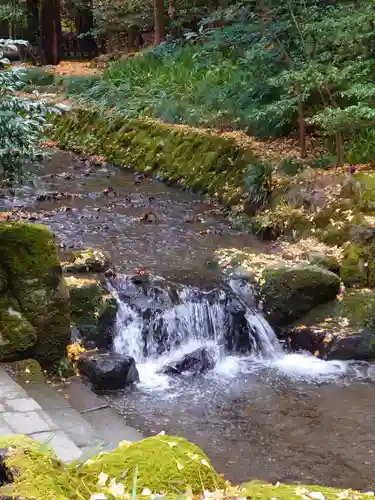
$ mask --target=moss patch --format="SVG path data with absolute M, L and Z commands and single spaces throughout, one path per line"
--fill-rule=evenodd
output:
M 206 454 L 199 448 L 183 438 L 167 436 L 156 436 L 133 444 L 129 446 L 121 447 L 111 453 L 99 455 L 94 461 L 78 470 L 78 476 L 90 487 L 96 485 L 99 473 L 103 471 L 111 477 L 115 477 L 120 481 L 125 470 L 127 471 L 126 478 L 122 481 L 126 486 L 126 491 L 131 491 L 133 483 L 134 474 L 137 467 L 137 490 L 139 494 L 145 487 L 154 493 L 164 492 L 185 493 L 190 486 L 194 493 L 200 493 L 204 490 L 211 490 L 224 487 L 224 480 L 213 468 Z
M 308 498 L 310 498 L 307 494 L 321 492 L 326 500 L 337 500 L 342 490 L 320 486 L 290 485 L 281 484 L 277 485 L 267 484 L 257 481 L 252 481 L 242 485 L 240 490 L 244 498 L 250 498 L 253 500 L 268 500 L 276 497 L 279 500 L 287 500 L 304 498 L 303 494 Z M 353 499 L 358 499 L 371 498 L 367 495 L 356 491 L 347 490 L 347 496 L 348 500 Z M 311 498 L 316 498 L 312 496 Z
M 9 364 L 9 368 L 12 373 L 13 377 L 18 381 L 29 384 L 39 384 L 45 382 L 45 376 L 40 365 L 36 360 L 32 359 L 24 359 L 26 360 L 17 361 Z
M 139 171 L 152 172 L 168 180 L 181 183 L 188 188 L 205 192 L 212 196 L 216 196 L 227 203 L 235 203 L 244 193 L 243 177 L 253 154 L 248 146 L 241 148 L 234 138 L 227 136 L 221 136 L 205 131 L 200 132 L 195 129 L 172 126 L 156 121 L 137 119 L 126 119 L 122 117 L 110 115 L 106 116 L 87 110 L 78 110 L 63 115 L 55 119 L 55 127 L 52 135 L 59 145 L 70 150 L 103 155 L 108 161 L 133 168 Z
M 0 358 L 5 361 L 15 359 L 35 345 L 37 338 L 37 333 L 35 329 L 22 313 L 18 303 L 15 299 L 6 295 L 0 296 Z
M 372 242 L 368 243 L 351 243 L 345 250 L 340 272 L 341 278 L 346 286 L 350 286 L 375 287 L 375 243 Z
M 54 457 L 53 453 L 47 450 L 47 445 L 44 445 L 23 436 L 11 436 L 0 438 L 0 448 L 9 448 L 9 456 L 6 461 L 6 465 L 11 471 L 14 477 L 14 483 L 0 487 L 0 495 L 8 495 L 26 498 L 31 498 L 47 500 L 68 500 L 74 498 L 74 493 L 67 471 L 58 459 Z

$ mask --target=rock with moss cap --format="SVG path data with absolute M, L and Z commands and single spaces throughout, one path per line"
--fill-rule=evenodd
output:
M 268 268 L 263 271 L 261 282 L 261 295 L 266 315 L 272 326 L 282 326 L 291 323 L 316 306 L 334 299 L 340 289 L 340 280 L 338 276 L 333 273 L 318 266 L 302 265 L 298 265 L 290 267 L 278 267 Z
M 125 484 L 125 491 L 132 491 L 134 476 L 137 470 L 137 477 L 136 488 L 139 495 L 146 487 L 152 494 L 173 492 L 177 494 L 185 494 L 189 486 L 196 495 L 206 490 L 212 491 L 223 488 L 225 484 L 223 478 L 216 472 L 207 456 L 199 447 L 180 437 L 162 435 L 158 435 L 127 446 L 121 446 L 112 452 L 99 455 L 78 471 L 78 475 L 85 484 L 95 488 L 100 472 L 104 471 L 111 478 L 115 478 Z M 126 477 L 122 480 L 124 470 L 128 471 Z
M 72 320 L 82 336 L 86 340 L 94 341 L 98 347 L 110 347 L 112 336 L 112 329 L 116 318 L 117 304 L 115 299 L 100 282 L 94 279 L 88 278 L 83 279 L 69 276 L 66 280 L 70 292 L 71 302 L 71 312 Z
M 99 273 L 107 271 L 110 267 L 110 263 L 108 255 L 103 251 L 99 249 L 87 249 L 82 251 L 74 252 L 72 255 L 71 260 L 63 265 L 64 272 L 75 273 L 86 273 L 90 272 Z
M 50 365 L 57 361 L 63 355 L 70 336 L 69 295 L 62 276 L 62 272 L 53 236 L 47 227 L 40 225 L 17 223 L 0 223 L 0 266 L 6 277 L 6 288 L 4 292 L 12 302 L 11 309 L 18 313 L 9 315 L 9 304 L 3 302 L 3 306 L 0 305 L 3 322 L 3 336 L 12 335 L 12 329 L 6 326 L 10 320 L 19 322 L 14 332 L 24 331 L 25 343 L 24 348 L 16 348 L 13 354 L 9 351 L 5 357 L 17 358 L 21 359 L 26 352 L 28 357 L 32 356 L 43 364 Z
M 331 255 L 329 255 L 322 251 L 318 250 L 310 250 L 307 254 L 307 258 L 310 264 L 321 267 L 330 271 L 336 274 L 338 274 L 340 270 L 340 265 L 337 258 Z

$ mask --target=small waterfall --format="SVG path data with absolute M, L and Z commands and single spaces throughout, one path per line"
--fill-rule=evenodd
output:
M 216 289 L 205 292 L 197 288 L 171 284 L 161 279 L 155 284 L 148 284 L 147 288 L 141 284 L 135 285 L 129 277 L 120 277 L 110 287 L 118 303 L 114 348 L 116 352 L 133 356 L 137 363 L 167 355 L 172 357 L 175 352 L 193 346 L 191 350 L 198 347 L 215 347 L 217 357 L 222 357 L 227 353 L 250 353 L 262 359 L 276 358 L 282 354 L 281 346 L 268 322 L 256 309 L 248 307 L 243 300 L 230 289 Z

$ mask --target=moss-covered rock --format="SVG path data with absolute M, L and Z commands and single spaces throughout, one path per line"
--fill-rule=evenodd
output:
M 345 250 L 344 255 L 340 270 L 340 275 L 342 280 L 346 286 L 350 286 L 375 287 L 375 243 L 351 243 Z
M 110 331 L 116 319 L 117 305 L 115 298 L 107 291 L 101 283 L 94 279 L 79 279 L 75 277 L 70 277 L 66 279 L 70 291 L 71 305 L 71 317 L 84 339 L 94 341 L 98 346 L 103 347 L 108 346 L 110 339 Z
M 37 333 L 35 329 L 23 314 L 16 299 L 3 294 L 0 298 L 0 359 L 4 361 L 12 360 L 21 356 L 35 345 L 37 338 Z
M 6 275 L 7 281 L 6 293 L 17 301 L 21 313 L 36 331 L 36 339 L 28 354 L 45 364 L 52 364 L 62 356 L 70 336 L 69 294 L 62 276 L 62 272 L 53 236 L 47 227 L 40 225 L 4 222 L 0 224 L 0 267 Z
M 70 262 L 64 264 L 63 268 L 65 272 L 74 273 L 86 273 L 91 272 L 98 273 L 105 272 L 109 268 L 110 264 L 109 258 L 106 253 L 99 249 L 88 249 L 80 251 L 73 252 Z
M 335 298 L 340 289 L 340 280 L 336 274 L 317 266 L 302 265 L 298 265 L 289 268 L 281 267 L 277 267 L 265 269 L 262 275 L 262 281 L 261 294 L 266 315 L 273 326 L 281 326 L 295 321 L 314 307 Z
M 45 375 L 40 365 L 37 360 L 31 359 L 26 359 L 24 360 L 16 361 L 9 364 L 9 368 L 12 372 L 12 376 L 18 381 L 22 383 L 33 384 L 39 384 L 45 382 Z
M 335 273 L 339 273 L 340 269 L 340 265 L 337 258 L 331 255 L 327 255 L 327 254 L 321 251 L 316 250 L 312 250 L 308 252 L 307 257 L 310 264 L 321 267 Z
M 137 492 L 141 493 L 147 487 L 152 493 L 171 492 L 184 494 L 189 486 L 195 494 L 205 491 L 224 487 L 224 480 L 213 468 L 206 454 L 199 448 L 183 438 L 172 436 L 158 435 L 127 446 L 120 447 L 115 451 L 100 455 L 87 465 L 78 470 L 78 476 L 90 487 L 96 485 L 99 473 L 104 471 L 110 478 L 114 477 L 121 481 L 124 470 L 128 471 L 123 482 L 126 487 L 126 491 L 131 491 L 135 472 L 137 471 Z
M 105 115 L 82 109 L 56 117 L 53 137 L 62 146 L 71 150 L 103 155 L 108 161 L 125 166 L 130 165 L 138 171 L 153 172 L 159 176 L 173 182 L 182 182 L 185 187 L 205 192 L 218 197 L 228 203 L 237 203 L 245 191 L 243 179 L 249 163 L 253 158 L 253 153 L 248 146 L 242 146 L 232 136 L 220 135 L 206 131 L 172 125 L 145 119 L 127 119 L 123 117 L 109 114 Z
M 0 448 L 8 448 L 9 450 L 6 465 L 11 472 L 14 478 L 14 483 L 0 487 L 0 496 L 21 497 L 27 499 L 33 498 L 42 500 L 68 500 L 75 497 L 75 493 L 68 472 L 57 458 L 48 450 L 48 446 L 43 445 L 24 436 L 0 437 Z

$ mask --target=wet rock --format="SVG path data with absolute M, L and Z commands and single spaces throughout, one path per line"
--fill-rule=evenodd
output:
M 102 352 L 95 351 L 79 354 L 78 365 L 81 375 L 89 379 L 93 386 L 97 390 L 117 390 L 122 389 L 128 385 L 139 381 L 139 375 L 133 358 L 129 356 L 122 356 L 116 353 Z
M 156 223 L 157 221 L 157 217 L 155 213 L 150 211 L 147 211 L 143 216 L 139 218 L 139 222 L 148 223 Z
M 192 352 L 185 355 L 180 359 L 169 364 L 162 368 L 161 372 L 168 375 L 178 375 L 187 372 L 198 374 L 202 374 L 214 368 L 216 363 L 216 352 L 212 349 L 202 347 Z
M 117 304 L 115 299 L 105 288 L 99 281 L 92 279 L 78 279 L 74 277 L 69 277 L 66 280 L 70 293 L 71 311 L 71 316 L 75 326 L 78 330 L 82 339 L 95 342 L 95 346 L 109 348 L 112 342 L 112 332 L 116 318 L 117 308 Z
M 325 359 L 327 353 L 331 346 L 333 338 L 331 331 L 328 325 L 325 327 L 313 325 L 308 326 L 303 325 L 296 326 L 284 329 L 281 334 L 281 338 L 285 339 L 291 350 L 296 351 L 306 351 Z
M 351 335 L 338 335 L 333 338 L 332 346 L 327 355 L 327 359 L 334 360 L 357 360 L 370 361 L 375 359 L 375 335 L 372 330 L 365 328 L 360 333 Z
M 108 255 L 103 251 L 99 249 L 88 249 L 86 250 L 78 251 L 73 253 L 71 260 L 63 265 L 63 269 L 65 272 L 76 273 L 81 273 L 94 272 L 99 273 L 104 272 L 110 268 L 110 263 Z
M 300 318 L 306 313 L 316 306 L 334 299 L 339 292 L 340 288 L 340 278 L 335 274 L 318 266 L 300 265 L 290 267 L 278 267 L 268 268 L 263 271 L 262 277 L 261 296 L 266 316 L 272 326 L 276 327 L 285 325 L 294 322 Z

